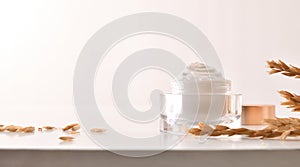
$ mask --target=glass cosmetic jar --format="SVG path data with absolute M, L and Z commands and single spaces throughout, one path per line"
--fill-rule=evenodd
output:
M 161 96 L 161 118 L 160 129 L 162 132 L 166 132 L 174 134 L 182 135 L 186 134 L 188 130 L 194 126 L 197 126 L 199 122 L 204 122 L 207 124 L 213 125 L 230 123 L 239 119 L 241 114 L 242 94 L 232 94 L 228 93 L 226 94 L 163 94 Z

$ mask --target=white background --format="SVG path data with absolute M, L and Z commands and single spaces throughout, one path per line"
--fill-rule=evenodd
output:
M 300 49 L 299 45 L 300 33 L 300 23 L 299 19 L 300 11 L 300 1 L 294 0 L 211 0 L 207 1 L 197 0 L 128 0 L 124 1 L 120 0 L 98 1 L 87 0 L 83 1 L 75 0 L 63 1 L 59 0 L 37 1 L 0 1 L 0 119 L 1 123 L 42 124 L 46 121 L 62 124 L 76 119 L 73 103 L 72 82 L 75 65 L 80 52 L 87 40 L 101 27 L 113 20 L 126 15 L 148 11 L 169 13 L 183 18 L 197 26 L 208 38 L 214 46 L 222 62 L 226 77 L 232 81 L 234 91 L 243 93 L 244 104 L 276 104 L 279 116 L 287 115 L 300 116 L 297 112 L 293 114 L 278 105 L 281 100 L 276 91 L 280 89 L 285 89 L 300 93 L 300 81 L 280 76 L 269 76 L 266 72 L 265 61 L 272 59 L 281 59 L 289 63 L 300 66 Z M 111 97 L 102 96 L 103 100 Z

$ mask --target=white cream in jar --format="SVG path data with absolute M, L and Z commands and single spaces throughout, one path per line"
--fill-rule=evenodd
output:
M 162 130 L 165 131 L 180 132 L 184 132 L 193 125 L 199 122 L 206 122 L 217 123 L 224 115 L 226 106 L 228 102 L 226 104 L 226 99 L 231 89 L 231 81 L 226 79 L 214 68 L 201 63 L 196 62 L 189 65 L 171 84 L 172 89 L 170 94 L 164 94 L 164 101 L 165 105 L 164 111 L 162 115 Z

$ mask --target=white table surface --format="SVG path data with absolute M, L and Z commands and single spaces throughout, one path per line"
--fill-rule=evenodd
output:
M 74 142 L 68 143 L 61 142 L 58 137 L 65 135 L 62 131 L 44 132 L 42 133 L 37 131 L 33 134 L 7 133 L 0 133 L 0 166 L 11 167 L 20 166 L 29 167 L 68 166 L 72 167 L 87 166 L 118 166 L 181 166 L 189 164 L 191 166 L 202 164 L 205 166 L 241 166 L 245 167 L 249 166 L 282 166 L 297 165 L 300 152 L 300 140 L 291 141 L 247 139 L 238 137 L 225 137 L 209 139 L 205 143 L 200 143 L 196 137 L 188 136 L 177 145 L 170 149 L 160 154 L 144 158 L 133 158 L 120 156 L 105 150 L 96 144 L 81 130 L 81 133 L 76 135 Z M 78 122 L 76 115 L 72 107 L 66 108 L 53 108 L 49 107 L 29 108 L 24 107 L 4 108 L 0 106 L 0 110 L 6 112 L 0 112 L 0 124 L 10 125 L 8 124 L 21 125 L 32 125 L 38 127 L 45 125 L 53 125 L 59 127 L 63 127 L 69 123 Z
M 94 143 L 85 133 L 83 129 L 81 129 L 79 134 L 73 135 L 75 138 L 74 142 L 66 143 L 67 142 L 62 142 L 57 138 L 68 135 L 60 130 L 49 132 L 36 132 L 32 134 L 24 134 L 16 133 L 0 132 L 0 149 L 11 150 L 85 150 L 105 150 L 100 146 Z M 300 149 L 300 139 L 284 141 L 271 139 L 265 140 L 241 138 L 240 136 L 212 138 L 209 139 L 205 142 L 199 142 L 198 138 L 193 136 L 187 136 L 179 143 L 168 151 L 174 150 L 177 151 L 187 151 L 191 150 L 195 151 L 200 150 L 200 151 L 219 150 L 296 150 Z M 45 125 L 52 125 L 58 127 L 63 127 L 70 123 L 79 122 L 72 107 L 66 108 L 53 108 L 49 107 L 43 110 L 31 109 L 24 110 L 20 112 L 21 108 L 7 109 L 7 112 L 0 112 L 0 124 L 11 125 L 9 124 L 20 125 L 29 125 L 37 127 Z M 262 128 L 260 127 L 250 127 L 247 128 Z M 234 126 L 240 126 L 237 122 Z M 126 148 L 126 150 L 130 150 L 130 148 Z M 130 131 L 130 128 L 126 130 Z
M 246 167 L 261 166 L 272 167 L 293 166 L 297 166 L 300 153 L 300 141 L 261 140 L 255 140 L 243 139 L 236 137 L 229 138 L 225 137 L 216 139 L 209 139 L 203 143 L 199 143 L 198 139 L 192 136 L 188 136 L 180 143 L 171 149 L 157 154 L 155 151 L 153 156 L 139 158 L 125 157 L 105 150 L 95 144 L 83 133 L 77 135 L 75 141 L 71 143 L 62 143 L 58 140 L 58 136 L 61 136 L 61 132 L 55 131 L 46 134 L 42 133 L 38 133 L 21 136 L 17 134 L 6 134 L 1 133 L 0 140 L 0 166 L 11 167 L 45 167 L 60 166 L 65 167 L 114 166 L 141 166 L 145 167 L 160 166 L 196 166 L 200 164 L 203 166 L 221 166 L 225 167 L 240 166 Z
M 25 133 L 27 134 L 20 133 L 0 132 L 0 149 L 11 150 L 86 150 L 84 151 L 93 150 L 105 150 L 100 146 L 96 144 L 85 134 L 84 130 L 80 130 L 80 134 L 71 135 L 60 130 L 38 132 L 36 129 L 35 133 Z M 280 140 L 268 139 L 260 140 L 262 139 L 249 139 L 245 137 L 238 136 L 234 136 L 230 137 L 224 136 L 212 138 L 207 139 L 205 142 L 200 142 L 198 137 L 188 135 L 181 140 L 178 144 L 168 150 L 170 151 L 174 150 L 175 151 L 205 151 L 218 150 L 222 151 L 227 150 L 300 150 L 300 139 L 295 139 L 284 141 Z M 61 136 L 71 136 L 75 137 L 74 142 L 63 142 L 57 138 Z M 119 149 L 116 150 L 134 150 L 134 149 L 123 147 Z M 150 148 L 145 147 L 145 151 Z M 108 131 L 103 133 L 110 133 Z

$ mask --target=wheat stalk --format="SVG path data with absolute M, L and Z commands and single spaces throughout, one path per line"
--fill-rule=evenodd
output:
M 298 112 L 300 111 L 300 96 L 293 93 L 289 93 L 291 92 L 280 90 L 282 91 L 278 91 L 280 95 L 286 99 L 286 101 L 281 103 L 281 105 L 286 106 L 288 107 L 286 108 L 293 108 L 293 110 L 291 111 Z
M 253 137 L 258 137 L 261 139 L 276 138 L 276 137 L 281 139 L 282 140 L 286 140 L 288 136 L 289 137 L 295 137 L 300 136 L 300 119 L 298 118 L 276 118 L 272 119 L 265 119 L 264 121 L 268 126 L 263 129 L 259 130 L 255 130 L 244 128 L 230 128 L 226 126 L 222 125 L 216 125 L 215 128 L 214 128 L 207 124 L 200 122 L 197 127 L 196 127 L 189 129 L 188 133 L 192 134 L 196 136 L 206 135 L 213 136 L 220 136 L 224 135 L 228 136 L 239 135 L 245 135 L 252 138 Z
M 280 60 L 276 61 L 272 60 L 271 61 L 267 61 L 267 65 L 271 70 L 267 72 L 272 75 L 273 74 L 280 73 L 286 76 L 291 77 L 300 78 L 300 68 L 296 67 L 292 65 L 288 65 L 282 61 Z

